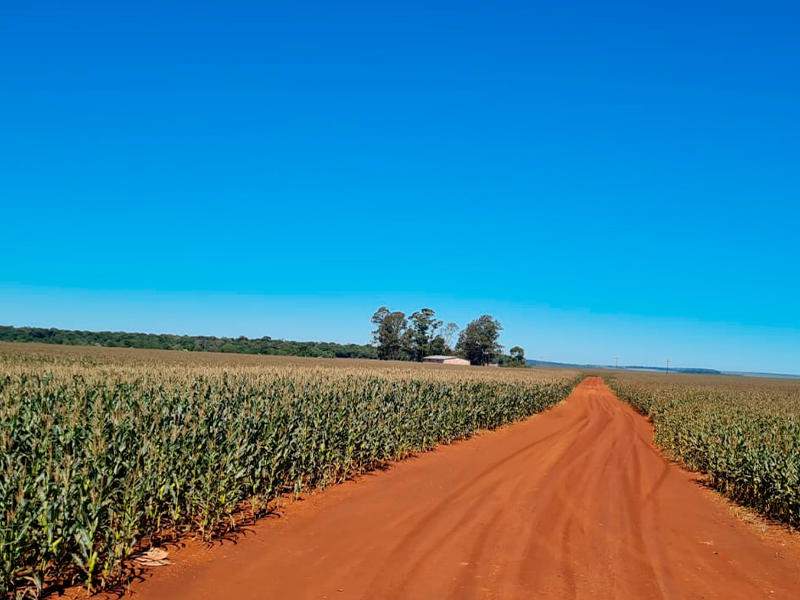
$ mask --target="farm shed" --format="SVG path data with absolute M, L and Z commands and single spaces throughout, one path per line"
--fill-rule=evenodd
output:
M 461 358 L 452 356 L 436 355 L 431 355 L 423 358 L 423 362 L 434 363 L 449 365 L 470 365 L 469 361 Z

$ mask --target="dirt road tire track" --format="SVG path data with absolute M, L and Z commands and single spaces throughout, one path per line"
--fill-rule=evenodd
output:
M 175 555 L 177 566 L 155 571 L 150 579 L 132 589 L 140 600 L 269 599 L 469 600 L 474 599 L 713 599 L 800 598 L 800 551 L 790 535 L 788 547 L 761 536 L 750 526 L 735 520 L 723 502 L 714 499 L 685 473 L 670 464 L 654 449 L 647 421 L 613 396 L 600 378 L 588 378 L 561 405 L 523 422 L 405 461 L 387 470 L 332 488 L 287 508 L 281 518 L 264 521 L 237 544 Z

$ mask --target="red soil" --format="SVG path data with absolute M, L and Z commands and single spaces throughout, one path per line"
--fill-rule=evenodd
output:
M 693 476 L 670 464 L 653 448 L 648 422 L 614 397 L 600 378 L 585 380 L 564 403 L 526 421 L 424 454 L 353 482 L 334 487 L 288 506 L 280 518 L 264 520 L 236 543 L 204 550 L 184 550 L 172 554 L 173 566 L 154 569 L 150 578 L 131 589 L 141 600 L 264 599 L 537 599 L 585 598 L 589 599 L 800 598 L 800 550 L 796 536 L 774 527 L 766 533 L 732 516 L 729 504 L 695 482 Z

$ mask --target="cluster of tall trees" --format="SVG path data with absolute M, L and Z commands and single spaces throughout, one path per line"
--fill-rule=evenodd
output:
M 373 332 L 373 343 L 369 345 L 290 341 L 273 339 L 268 336 L 258 338 L 236 337 L 192 336 L 118 332 L 98 332 L 44 328 L 0 326 L 0 341 L 15 342 L 34 342 L 54 344 L 177 350 L 316 357 L 358 358 L 419 361 L 430 355 L 455 355 L 468 359 L 473 365 L 499 364 L 503 366 L 524 366 L 526 362 L 523 349 L 517 346 L 511 348 L 509 356 L 502 353 L 503 348 L 498 341 L 502 325 L 490 315 L 484 315 L 471 322 L 461 331 L 455 323 L 443 323 L 432 309 L 424 308 L 407 317 L 403 312 L 390 310 L 384 306 L 378 309 L 371 318 L 376 328 Z
M 390 310 L 385 306 L 378 309 L 372 316 L 372 323 L 377 326 L 373 333 L 373 340 L 377 350 L 378 358 L 386 360 L 407 360 L 422 361 L 423 357 L 430 355 L 443 354 L 449 351 L 457 326 L 452 322 L 443 327 L 443 322 L 436 318 L 435 310 L 424 308 L 407 317 L 403 312 Z
M 498 342 L 502 326 L 498 320 L 488 315 L 484 315 L 472 321 L 461 332 L 455 323 L 444 324 L 442 320 L 438 319 L 434 310 L 429 308 L 424 308 L 413 313 L 408 317 L 402 311 L 391 311 L 384 305 L 373 314 L 372 323 L 377 327 L 373 332 L 373 342 L 377 350 L 378 358 L 386 360 L 399 360 L 422 361 L 425 356 L 448 354 L 453 354 L 468 359 L 472 365 L 484 365 L 496 363 L 506 366 L 525 366 L 524 350 L 519 345 L 512 348 L 509 355 L 504 355 L 502 345 Z

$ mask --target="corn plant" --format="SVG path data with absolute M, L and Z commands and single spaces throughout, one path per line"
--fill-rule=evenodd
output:
M 712 485 L 736 501 L 756 509 L 767 516 L 800 527 L 800 382 L 795 381 L 677 375 L 627 375 L 608 378 L 609 383 L 620 398 L 630 403 L 652 419 L 655 430 L 655 442 L 671 457 L 680 461 L 691 469 L 707 474 Z
M 0 497 L 3 519 L 0 529 L 0 590 L 19 596 L 38 596 L 48 585 L 81 583 L 91 590 L 101 589 L 125 577 L 125 560 L 132 552 L 178 535 L 193 534 L 209 539 L 269 510 L 279 496 L 336 483 L 390 461 L 526 417 L 562 400 L 576 381 L 576 373 L 366 364 L 361 362 L 282 360 L 209 356 L 202 362 L 180 353 L 105 352 L 100 349 L 44 350 L 0 347 Z

